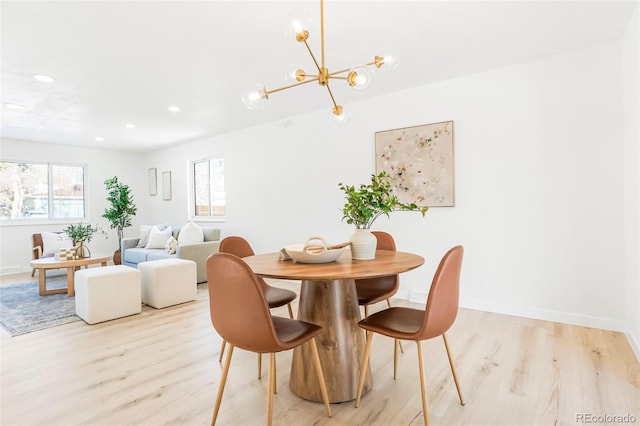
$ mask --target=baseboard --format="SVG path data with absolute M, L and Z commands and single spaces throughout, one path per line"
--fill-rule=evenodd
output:
M 640 362 L 640 342 L 637 337 L 630 331 L 628 325 L 623 321 L 606 318 L 563 312 L 517 305 L 511 305 L 501 304 L 471 299 L 460 299 L 460 307 L 521 317 L 562 323 L 619 332 L 624 333 L 631 348 L 636 358 Z M 424 292 L 409 291 L 408 300 L 416 303 L 425 304 L 428 294 Z
M 471 299 L 460 299 L 460 307 L 484 311 L 529 318 L 575 325 L 627 333 L 628 328 L 624 321 L 578 314 L 519 305 L 501 304 L 479 300 Z M 427 293 L 423 292 L 415 292 L 411 291 L 409 299 L 411 302 L 422 303 L 426 303 Z
M 1 268 L 0 271 L 0 276 L 3 275 L 8 275 L 24 273 L 31 273 L 32 270 L 29 268 L 12 267 L 8 267 L 6 268 Z
M 628 330 L 625 333 L 628 342 L 638 361 L 640 362 L 640 343 L 637 338 L 633 334 L 633 333 Z

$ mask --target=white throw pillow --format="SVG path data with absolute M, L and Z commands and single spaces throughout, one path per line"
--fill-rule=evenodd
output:
M 43 244 L 43 250 L 42 257 L 54 255 L 59 249 L 64 248 L 69 248 L 73 247 L 73 242 L 66 233 L 41 232 Z
M 178 244 L 177 240 L 172 236 L 166 241 L 165 248 L 168 253 L 168 254 L 172 254 L 176 253 L 177 248 Z
M 150 249 L 164 249 L 167 239 L 172 236 L 172 230 L 170 226 L 161 231 L 161 230 L 154 226 L 151 231 L 149 235 L 149 240 L 145 248 Z
M 196 224 L 192 222 L 188 222 L 186 225 L 181 228 L 177 240 L 179 245 L 191 244 L 196 243 L 200 243 L 204 241 L 204 235 L 202 229 Z
M 139 241 L 137 245 L 138 248 L 144 248 L 148 244 L 149 236 L 150 233 L 153 227 L 154 226 L 146 225 L 141 225 L 140 228 Z

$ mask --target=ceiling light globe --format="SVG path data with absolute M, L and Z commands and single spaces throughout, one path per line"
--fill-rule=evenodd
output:
M 293 84 L 301 82 L 306 79 L 306 73 L 300 65 L 294 65 L 289 67 L 290 70 L 285 74 L 285 79 L 288 84 Z
M 297 41 L 301 42 L 307 39 L 309 35 L 310 19 L 306 12 L 301 11 L 297 11 L 292 17 L 289 21 L 285 31 L 285 35 L 288 39 Z
M 391 72 L 397 69 L 398 65 L 398 57 L 396 53 L 389 53 L 382 56 L 383 60 L 383 64 L 380 68 L 388 72 Z
M 37 74 L 36 75 L 32 75 L 32 78 L 38 81 L 47 83 L 51 83 L 55 82 L 55 79 L 54 78 L 47 75 Z
M 363 91 L 367 89 L 371 84 L 373 80 L 373 74 L 371 68 L 364 65 L 360 65 L 351 69 L 347 76 L 348 83 L 354 90 L 359 91 Z
M 350 122 L 351 116 L 349 110 L 340 105 L 338 105 L 332 109 L 332 113 L 330 118 L 333 126 L 338 127 L 345 126 Z
M 3 104 L 9 109 L 16 110 L 24 110 L 25 108 L 25 106 L 21 104 L 11 103 L 7 103 Z
M 268 97 L 268 95 L 265 86 L 258 83 L 253 89 L 249 90 L 243 94 L 242 99 L 243 102 L 246 107 L 253 110 L 258 109 L 264 106 Z

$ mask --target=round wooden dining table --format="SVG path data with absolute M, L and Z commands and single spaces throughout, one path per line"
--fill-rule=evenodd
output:
M 266 278 L 301 280 L 301 286 L 297 319 L 322 326 L 323 330 L 316 340 L 330 403 L 350 401 L 356 398 L 358 381 L 365 344 L 363 331 L 357 326 L 361 318 L 354 279 L 373 278 L 394 275 L 414 269 L 422 265 L 425 261 L 421 256 L 405 252 L 377 250 L 374 260 L 353 260 L 348 249 L 334 262 L 318 264 L 297 263 L 290 261 L 279 261 L 277 253 L 262 254 L 243 258 L 256 275 Z M 294 349 L 290 380 L 290 387 L 293 392 L 304 399 L 321 402 L 322 397 L 318 380 L 314 372 L 312 352 L 308 344 Z M 363 394 L 371 388 L 372 379 L 370 369 L 366 376 Z

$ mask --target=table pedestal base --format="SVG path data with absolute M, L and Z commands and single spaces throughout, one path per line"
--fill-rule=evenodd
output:
M 359 375 L 364 351 L 364 331 L 356 324 L 361 319 L 354 279 L 336 280 L 302 281 L 298 315 L 297 319 L 323 326 L 323 331 L 316 339 L 320 360 L 322 366 L 330 403 L 350 401 L 356 398 Z M 322 397 L 314 366 L 310 345 L 306 344 L 294 349 L 290 382 L 290 388 L 297 395 L 308 400 L 322 402 Z M 363 391 L 363 396 L 371 387 L 372 380 L 370 368 L 368 366 Z

